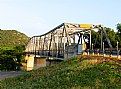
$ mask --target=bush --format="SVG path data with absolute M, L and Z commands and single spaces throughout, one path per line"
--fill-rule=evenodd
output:
M 18 46 L 17 46 L 12 49 L 5 49 L 1 48 L 0 51 L 0 70 L 17 70 L 15 69 L 19 70 L 21 65 L 20 62 L 21 64 L 22 57 L 24 54 L 23 50 L 24 50 L 25 47 L 22 45 Z
M 9 56 L 0 56 L 0 70 L 15 70 L 17 65 L 17 64 L 13 59 L 13 57 Z

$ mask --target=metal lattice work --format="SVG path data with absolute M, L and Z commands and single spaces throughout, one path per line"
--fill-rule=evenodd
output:
M 107 36 L 104 28 L 100 25 L 84 24 L 80 24 L 66 23 L 62 23 L 62 24 L 53 29 L 46 33 L 42 35 L 37 36 L 33 36 L 28 43 L 26 47 L 26 52 L 29 53 L 35 54 L 36 57 L 36 55 L 45 56 L 59 58 L 66 59 L 64 58 L 68 58 L 74 56 L 78 54 L 82 54 L 82 52 L 83 52 L 87 49 L 91 49 L 91 30 L 96 29 L 98 29 L 104 32 L 106 36 Z M 108 42 L 110 47 L 112 47 L 110 43 L 110 41 L 107 37 Z

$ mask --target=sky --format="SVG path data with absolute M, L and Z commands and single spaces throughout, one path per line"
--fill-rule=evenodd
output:
M 41 35 L 45 33 L 59 25 L 64 22 L 84 24 L 84 23 L 91 24 L 102 24 L 107 27 L 109 27 L 115 30 L 116 32 L 116 24 L 121 23 L 121 0 L 0 0 L 0 29 L 5 30 L 16 30 L 21 32 L 25 34 L 30 37 L 34 36 L 35 35 Z

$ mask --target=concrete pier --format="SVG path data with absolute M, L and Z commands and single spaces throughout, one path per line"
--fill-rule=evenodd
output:
M 46 65 L 46 58 L 44 57 L 35 57 L 35 55 L 29 54 L 30 55 L 26 55 L 25 59 L 27 62 L 26 69 L 27 71 L 35 69 L 42 67 L 45 67 Z
M 38 69 L 39 68 L 47 66 L 46 65 L 46 58 L 44 57 L 35 57 L 34 60 L 34 69 Z

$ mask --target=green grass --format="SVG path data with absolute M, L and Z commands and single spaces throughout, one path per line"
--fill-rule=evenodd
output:
M 64 61 L 56 65 L 46 67 L 31 71 L 24 74 L 20 76 L 18 76 L 14 78 L 9 78 L 1 81 L 0 84 L 0 89 L 121 89 L 121 66 L 118 62 L 111 60 L 111 61 L 107 63 L 107 62 L 100 64 L 101 63 L 96 63 L 92 60 L 87 59 L 85 58 L 81 58 L 77 60 L 77 58 L 76 57 Z

